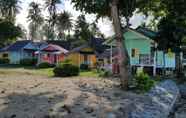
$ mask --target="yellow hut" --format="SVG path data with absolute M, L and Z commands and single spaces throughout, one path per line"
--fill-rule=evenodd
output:
M 84 45 L 83 45 L 79 47 L 73 49 L 68 53 L 67 58 L 67 59 L 71 60 L 73 64 L 79 66 L 79 68 L 81 64 L 87 64 L 90 68 L 94 68 L 96 65 L 96 57 L 95 50 L 87 44 L 86 44 Z

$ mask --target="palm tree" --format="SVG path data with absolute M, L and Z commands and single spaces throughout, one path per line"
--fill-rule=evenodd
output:
M 1 17 L 5 18 L 5 19 L 14 23 L 15 21 L 16 14 L 20 12 L 18 11 L 22 8 L 18 5 L 20 4 L 20 0 L 0 0 L 0 13 Z
M 92 36 L 97 37 L 102 37 L 103 39 L 104 36 L 101 32 L 97 25 L 98 24 L 94 22 L 92 23 L 91 23 L 89 27 L 91 28 L 89 28 L 92 34 Z
M 45 23 L 42 27 L 42 31 L 40 31 L 43 35 L 45 39 L 48 39 L 46 40 L 51 39 L 55 39 L 56 35 L 53 31 L 52 33 L 52 30 L 48 23 Z
M 71 17 L 72 17 L 70 13 L 65 11 L 63 12 L 61 12 L 57 17 L 57 28 L 60 36 L 60 34 L 62 34 L 64 39 L 65 37 L 65 33 L 63 32 L 68 31 L 68 35 L 70 36 L 70 30 L 72 29 L 73 25 Z
M 57 8 L 56 5 L 61 3 L 61 1 L 59 0 L 45 0 L 45 4 L 47 9 L 49 13 L 49 19 L 48 21 L 50 28 L 51 26 L 50 30 L 51 28 L 53 33 L 54 32 L 54 28 L 56 23 L 57 12 Z
M 41 29 L 41 24 L 43 23 L 44 19 L 41 12 L 40 4 L 33 2 L 32 1 L 29 5 L 29 12 L 27 17 L 29 22 L 30 22 L 29 26 L 30 32 L 30 36 L 32 40 L 35 38 L 37 38 L 37 33 L 39 30 L 40 27 Z

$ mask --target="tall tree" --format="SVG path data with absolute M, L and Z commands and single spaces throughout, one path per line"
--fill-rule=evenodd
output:
M 29 5 L 28 16 L 27 16 L 29 23 L 30 21 L 29 28 L 30 32 L 29 30 L 30 39 L 33 40 L 38 38 L 37 35 L 38 37 L 38 32 L 41 27 L 41 26 L 44 21 L 44 19 L 42 15 L 41 10 L 40 4 L 33 2 L 32 1 Z
M 8 20 L 8 21 L 15 22 L 15 18 L 17 13 L 19 13 L 19 11 L 21 8 L 19 4 L 20 2 L 20 0 L 0 0 L 0 13 L 1 17 L 2 17 Z
M 79 40 L 83 42 L 84 42 L 88 41 L 91 37 L 92 35 L 90 30 L 89 29 L 90 24 L 88 23 L 87 22 L 85 18 L 85 15 L 81 15 L 79 16 L 78 16 L 75 27 L 75 37 Z
M 71 14 L 68 12 L 64 11 L 60 13 L 57 17 L 57 27 L 59 34 L 58 33 L 59 38 L 66 39 L 65 32 L 66 31 L 68 31 L 68 35 L 70 35 L 70 30 L 72 30 L 73 25 L 72 18 Z
M 127 23 L 124 25 L 128 27 L 129 25 L 129 19 L 132 15 L 133 12 L 136 8 L 136 0 L 104 0 L 100 1 L 90 0 L 85 1 L 79 0 L 72 0 L 72 3 L 74 3 L 77 10 L 85 11 L 87 13 L 92 13 L 96 14 L 98 18 L 100 17 L 104 17 L 106 16 L 111 18 L 113 22 L 114 29 L 115 31 L 117 44 L 119 56 L 121 57 L 119 62 L 120 68 L 120 72 L 121 84 L 124 89 L 127 89 L 128 87 L 128 81 L 130 74 L 129 69 L 130 71 L 129 58 L 128 53 L 125 45 L 124 38 L 121 26 L 121 18 L 124 16 L 127 22 Z
M 94 22 L 90 24 L 89 28 L 91 32 L 91 34 L 95 37 L 99 37 L 104 38 L 104 35 L 103 35 L 95 22 Z
M 29 32 L 31 40 L 37 39 L 38 38 L 37 35 L 38 37 L 38 32 L 41 27 L 43 22 L 44 22 L 44 18 L 43 18 L 41 9 L 40 4 L 33 2 L 32 1 L 29 5 L 29 7 L 28 16 L 27 16 L 29 23 L 30 21 L 29 28 Z
M 26 40 L 27 38 L 27 30 L 24 25 L 20 24 L 16 24 L 18 25 L 16 26 L 20 28 L 22 33 L 21 34 L 21 38 L 22 38 Z
M 54 30 L 55 27 L 57 15 L 57 4 L 60 4 L 61 2 L 61 0 L 45 0 L 45 4 L 47 9 L 49 13 L 49 17 L 48 21 L 49 25 L 50 28 L 48 29 L 51 29 L 52 32 L 55 33 L 55 28 Z M 48 33 L 50 33 L 49 31 Z
M 168 50 L 168 48 L 171 48 L 176 54 L 176 65 L 177 75 L 180 75 L 181 68 L 180 59 L 180 51 L 179 46 L 180 48 L 183 38 L 184 40 L 185 33 L 184 29 L 186 29 L 186 12 L 182 12 L 185 11 L 186 11 L 186 1 L 184 0 L 149 0 L 145 2 L 141 2 L 141 4 L 139 4 L 139 11 L 147 15 L 153 15 L 154 17 L 154 19 L 158 19 L 159 20 L 159 24 L 158 26 L 160 42 L 159 44 L 161 47 L 164 47 L 163 50 Z
M 159 23 L 158 27 L 159 31 L 159 35 L 158 39 L 159 48 L 164 51 L 164 53 L 168 52 L 171 49 L 172 52 L 175 52 L 176 60 L 176 73 L 178 78 L 182 76 L 181 74 L 182 72 L 182 68 L 180 54 L 181 50 L 180 47 L 184 41 L 184 37 L 186 36 L 186 27 L 180 26 L 176 23 L 175 23 L 173 19 L 169 18 L 166 18 L 166 17 L 162 19 L 161 20 Z
M 45 37 L 43 38 L 47 40 L 54 39 L 55 39 L 56 35 L 54 31 L 53 33 L 52 30 L 48 23 L 45 23 L 42 27 L 42 28 L 44 30 L 40 31 L 43 35 Z
M 0 19 L 0 47 L 6 46 L 7 45 L 11 43 L 16 40 L 17 37 L 21 37 L 22 35 L 22 31 L 20 27 L 16 26 L 11 22 L 3 19 Z

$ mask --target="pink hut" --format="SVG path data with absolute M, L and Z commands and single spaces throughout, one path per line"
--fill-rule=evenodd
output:
M 38 56 L 38 63 L 47 62 L 51 64 L 56 64 L 60 62 L 64 61 L 66 53 L 67 53 L 69 52 L 65 49 L 57 45 L 49 44 L 47 46 L 43 48 L 39 51 L 37 52 Z

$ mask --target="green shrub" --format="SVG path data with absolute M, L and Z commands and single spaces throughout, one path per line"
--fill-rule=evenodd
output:
M 56 66 L 53 64 L 51 64 L 47 62 L 43 62 L 39 64 L 38 67 L 39 68 L 51 68 Z
M 0 64 L 9 64 L 10 60 L 7 58 L 0 58 Z
M 35 66 L 37 63 L 37 59 L 32 59 L 27 58 L 20 60 L 20 64 L 24 66 Z
M 60 64 L 56 67 L 55 67 L 53 71 L 55 76 L 60 77 L 65 77 L 74 76 L 78 76 L 80 71 L 79 67 L 74 65 L 69 61 L 64 61 L 64 62 Z
M 160 81 L 163 80 L 159 75 L 155 75 L 157 76 L 154 76 L 154 80 L 156 81 Z
M 81 64 L 80 67 L 81 70 L 90 70 L 89 66 L 87 65 L 89 64 Z
M 61 65 L 65 64 L 72 64 L 72 61 L 70 59 L 66 59 L 59 64 L 63 64 Z
M 99 72 L 98 72 L 100 77 L 111 77 L 112 75 L 113 74 L 109 71 L 103 70 L 99 70 Z
M 154 86 L 155 81 L 150 78 L 148 74 L 142 72 L 140 73 L 135 76 L 136 86 L 137 89 L 144 92 L 149 91 L 151 88 L 152 87 Z

